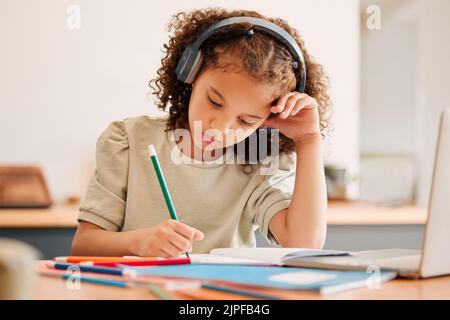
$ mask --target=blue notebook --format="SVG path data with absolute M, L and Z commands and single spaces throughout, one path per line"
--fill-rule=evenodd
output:
M 380 271 L 374 272 L 331 270 L 311 269 L 288 267 L 266 266 L 228 265 L 211 265 L 189 264 L 187 265 L 153 266 L 151 267 L 129 267 L 126 269 L 131 269 L 135 271 L 138 276 L 155 276 L 193 278 L 201 280 L 216 280 L 232 282 L 241 284 L 283 289 L 312 290 L 327 294 L 333 293 L 348 289 L 362 287 L 373 288 L 378 286 L 387 281 L 396 277 L 396 271 Z

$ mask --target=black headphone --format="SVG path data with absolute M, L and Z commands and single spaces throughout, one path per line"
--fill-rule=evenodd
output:
M 192 83 L 196 77 L 203 61 L 203 57 L 201 49 L 202 44 L 211 36 L 219 30 L 232 24 L 247 23 L 252 24 L 252 29 L 256 30 L 261 29 L 281 42 L 287 49 L 293 57 L 293 66 L 296 70 L 297 82 L 296 90 L 304 94 L 306 86 L 306 65 L 302 51 L 292 36 L 282 28 L 275 24 L 264 19 L 251 17 L 232 17 L 216 22 L 201 33 L 199 37 L 191 44 L 186 47 L 177 65 L 176 70 L 177 79 L 185 83 Z M 253 32 L 251 29 L 249 34 L 250 36 Z M 301 68 L 297 68 L 300 64 Z

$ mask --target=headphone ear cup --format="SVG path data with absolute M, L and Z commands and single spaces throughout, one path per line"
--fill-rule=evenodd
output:
M 202 50 L 199 50 L 194 62 L 190 70 L 185 82 L 191 84 L 193 83 L 202 65 L 203 61 L 203 55 Z

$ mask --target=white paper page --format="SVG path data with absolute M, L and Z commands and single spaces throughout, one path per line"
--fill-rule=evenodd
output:
M 269 265 L 269 263 L 262 261 L 253 260 L 240 258 L 229 257 L 217 255 L 209 254 L 189 254 L 191 263 L 196 264 L 222 264 L 245 265 Z
M 283 265 L 283 258 L 292 258 L 296 256 L 311 256 L 330 255 L 347 253 L 342 251 L 326 250 L 322 250 L 302 248 L 218 248 L 210 251 L 210 254 L 218 255 L 221 256 L 255 260 L 279 265 Z
M 281 264 L 282 258 L 286 255 L 296 252 L 303 251 L 313 251 L 312 249 L 294 248 L 218 248 L 210 251 L 211 254 L 222 256 L 238 258 L 249 259 L 276 264 Z

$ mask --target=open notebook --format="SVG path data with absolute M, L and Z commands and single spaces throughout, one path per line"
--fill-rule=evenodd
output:
M 297 259 L 308 257 L 341 256 L 349 255 L 349 253 L 344 251 L 328 250 L 321 250 L 298 248 L 218 248 L 210 251 L 210 254 L 190 254 L 191 262 L 193 264 L 229 264 L 252 265 L 266 265 L 289 266 Z

